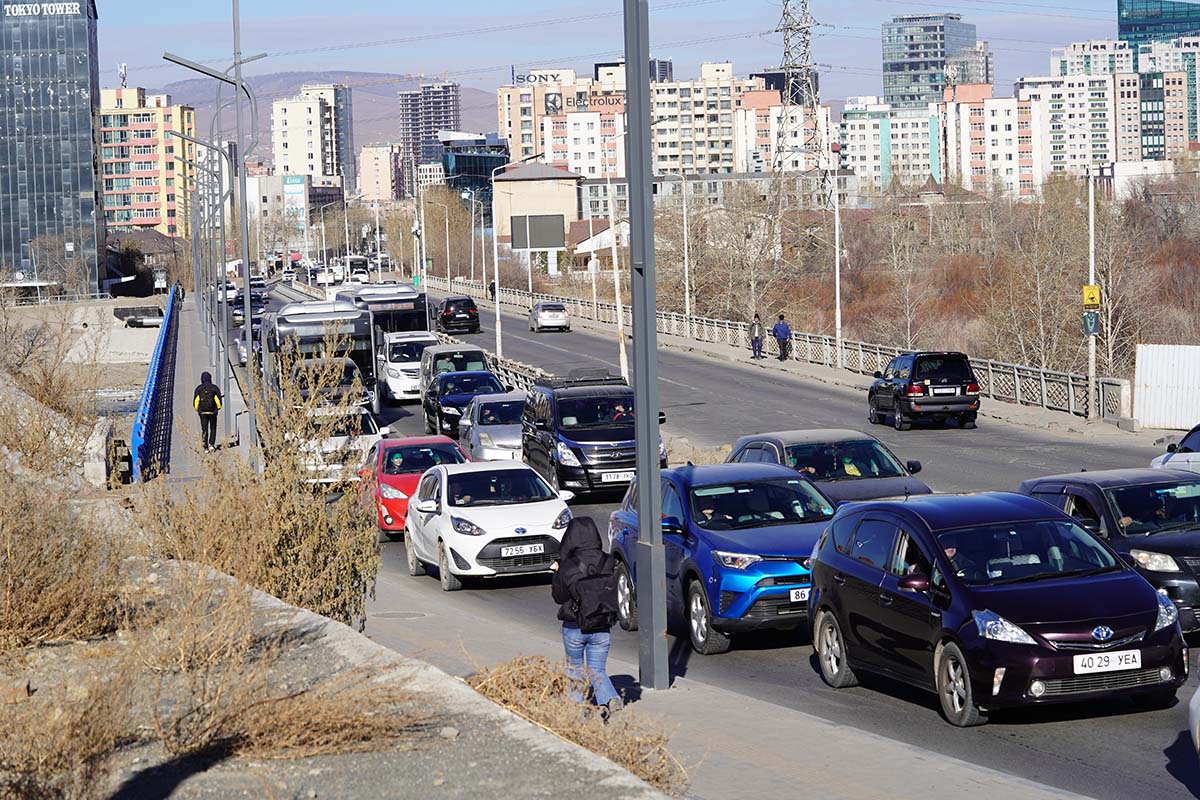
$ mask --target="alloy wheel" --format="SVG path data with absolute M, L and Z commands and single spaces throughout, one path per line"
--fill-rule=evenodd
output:
M 708 632 L 708 624 L 706 611 L 699 593 L 693 593 L 690 604 L 689 611 L 689 621 L 694 641 L 701 646 L 707 638 Z
M 956 717 L 961 715 L 966 705 L 967 699 L 965 672 L 961 663 L 955 657 L 951 656 L 946 659 L 943 695 L 948 708 Z
M 618 614 L 622 620 L 627 620 L 630 618 L 631 592 L 628 575 L 624 570 L 621 570 L 617 577 L 617 583 L 616 587 L 617 597 Z

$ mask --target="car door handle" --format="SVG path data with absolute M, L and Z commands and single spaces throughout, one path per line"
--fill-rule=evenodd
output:
M 845 585 L 845 577 L 839 574 L 835 574 L 832 578 L 835 584 L 841 585 Z
M 893 598 L 891 594 L 887 592 L 883 592 L 879 594 L 879 599 L 882 605 L 886 606 L 890 606 L 893 602 Z

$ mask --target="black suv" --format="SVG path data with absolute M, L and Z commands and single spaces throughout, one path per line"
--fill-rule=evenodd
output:
M 437 329 L 443 332 L 464 331 L 476 333 L 480 332 L 480 320 L 479 313 L 474 300 L 466 296 L 453 296 L 443 299 L 437 306 L 435 312 L 435 322 Z
M 916 419 L 929 419 L 938 423 L 954 417 L 961 428 L 974 428 L 980 404 L 980 389 L 967 356 L 956 352 L 907 352 L 894 357 L 884 371 L 874 373 L 874 381 L 868 391 L 868 420 L 873 424 L 881 424 L 889 413 L 897 430 L 909 430 Z
M 625 490 L 634 477 L 636 466 L 636 448 L 634 426 L 634 392 L 622 378 L 615 376 L 580 376 L 550 379 L 530 389 L 522 420 L 522 459 L 546 478 L 555 489 L 566 488 L 579 494 L 612 490 Z M 660 465 L 666 467 L 666 453 L 660 438 L 659 447 Z M 665 415 L 659 412 L 659 423 L 665 422 Z

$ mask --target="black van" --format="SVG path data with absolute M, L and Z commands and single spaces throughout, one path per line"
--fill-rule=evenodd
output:
M 437 329 L 443 332 L 460 331 L 479 333 L 481 323 L 479 314 L 474 300 L 466 296 L 452 296 L 444 299 L 440 302 L 435 311 L 435 322 Z
M 555 489 L 569 489 L 577 494 L 626 489 L 635 475 L 636 461 L 634 422 L 634 392 L 622 378 L 615 376 L 587 376 L 550 379 L 530 389 L 522 421 L 522 459 L 546 478 Z M 660 437 L 659 448 L 660 464 L 666 468 L 666 454 Z M 665 422 L 665 416 L 659 412 L 659 423 Z

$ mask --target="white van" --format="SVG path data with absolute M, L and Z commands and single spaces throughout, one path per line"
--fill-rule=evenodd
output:
M 436 335 L 426 332 L 396 332 L 384 334 L 378 355 L 380 366 L 379 373 L 385 377 L 382 385 L 387 399 L 395 401 L 420 399 L 421 394 L 420 370 L 421 366 L 421 355 L 426 348 L 439 344 Z
M 430 383 L 438 373 L 451 371 L 480 371 L 492 369 L 492 362 L 488 352 L 478 346 L 463 344 L 427 346 L 422 353 L 419 380 L 422 400 Z

